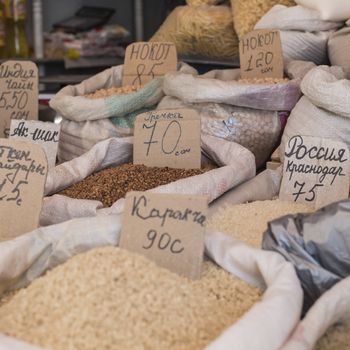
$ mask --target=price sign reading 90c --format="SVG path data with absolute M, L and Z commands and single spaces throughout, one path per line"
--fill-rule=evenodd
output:
M 157 110 L 141 114 L 137 118 L 135 122 L 134 137 L 134 150 L 133 154 L 134 164 L 143 164 L 147 166 L 165 167 L 189 169 L 200 168 L 201 164 L 200 131 L 200 117 L 196 111 L 189 109 L 168 109 L 166 110 Z
M 8 61 L 0 65 L 0 137 L 9 137 L 10 124 L 11 120 L 38 120 L 38 71 L 37 67 L 33 62 L 25 61 Z

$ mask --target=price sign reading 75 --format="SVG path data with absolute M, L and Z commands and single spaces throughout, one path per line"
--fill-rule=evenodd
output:
M 191 169 L 194 168 L 200 168 L 201 164 L 200 135 L 200 117 L 196 111 L 189 109 L 169 109 L 165 110 L 157 110 L 141 114 L 137 118 L 135 122 L 134 137 L 134 164 L 143 164 L 147 166 L 165 167 Z

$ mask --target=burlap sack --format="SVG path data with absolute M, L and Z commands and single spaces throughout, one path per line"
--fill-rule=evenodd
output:
M 317 11 L 305 8 L 301 6 L 288 7 L 280 5 L 276 5 L 256 24 L 255 29 L 268 29 L 272 28 L 280 30 L 283 53 L 285 64 L 293 60 L 311 61 L 318 65 L 328 63 L 327 48 L 328 39 L 332 31 L 341 27 L 344 23 L 340 22 L 327 21 L 321 20 L 320 15 Z
M 345 79 L 345 72 L 339 67 L 318 66 L 309 71 L 304 78 L 301 84 L 301 88 L 304 95 L 300 100 L 292 111 L 282 137 L 281 148 L 281 160 L 283 161 L 284 150 L 286 144 L 291 137 L 295 135 L 301 135 L 327 138 L 343 142 L 350 146 L 350 102 L 348 95 L 350 88 L 350 81 Z
M 113 214 L 119 211 L 121 199 L 108 208 L 103 208 L 102 203 L 98 201 L 72 199 L 55 193 L 80 181 L 92 173 L 105 168 L 131 162 L 133 149 L 132 138 L 116 138 L 103 141 L 97 144 L 89 151 L 81 156 L 52 168 L 48 174 L 45 190 L 46 195 L 53 195 L 45 198 L 40 220 L 40 225 L 49 225 L 69 220 L 73 218 Z M 203 174 L 176 181 L 156 188 L 150 191 L 162 193 L 172 193 L 208 196 L 209 203 L 230 189 L 255 176 L 255 161 L 254 156 L 251 152 L 240 145 L 210 136 L 202 135 L 202 152 L 220 167 Z

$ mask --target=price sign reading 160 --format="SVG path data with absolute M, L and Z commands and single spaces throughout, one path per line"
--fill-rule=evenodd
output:
M 189 109 L 176 109 L 168 110 L 157 110 L 141 114 L 137 118 L 135 122 L 134 139 L 134 164 L 142 164 L 149 166 L 165 167 L 190 169 L 195 168 L 200 168 L 201 162 L 200 139 L 200 117 L 196 111 Z

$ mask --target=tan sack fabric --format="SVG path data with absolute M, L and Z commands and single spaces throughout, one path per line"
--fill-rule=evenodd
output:
M 332 65 L 336 66 L 340 66 L 348 73 L 350 73 L 350 21 L 348 21 L 348 25 L 332 34 L 329 39 L 328 44 L 328 51 L 329 59 Z

